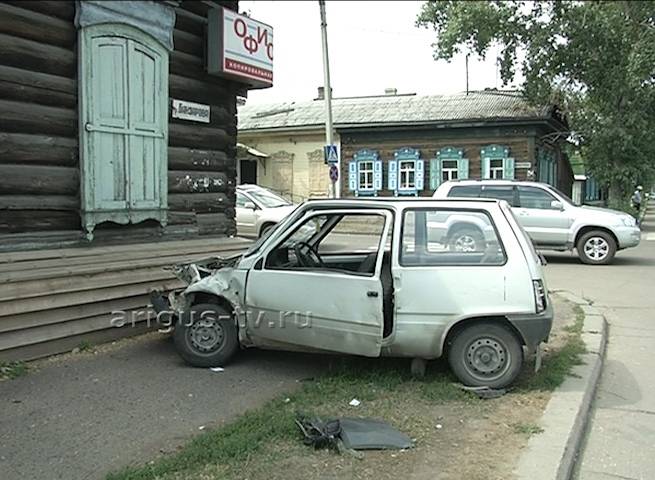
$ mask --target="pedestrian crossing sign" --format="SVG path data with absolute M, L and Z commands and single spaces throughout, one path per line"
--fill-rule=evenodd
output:
M 338 157 L 337 146 L 335 145 L 327 145 L 325 146 L 324 147 L 324 159 L 326 164 L 334 164 L 338 163 Z

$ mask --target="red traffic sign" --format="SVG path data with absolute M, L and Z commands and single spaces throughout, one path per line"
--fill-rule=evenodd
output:
M 329 169 L 329 175 L 330 179 L 333 183 L 337 181 L 339 177 L 339 173 L 338 169 L 336 165 L 332 164 Z

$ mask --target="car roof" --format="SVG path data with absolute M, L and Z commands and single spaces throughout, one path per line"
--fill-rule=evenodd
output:
M 470 179 L 460 180 L 457 179 L 444 182 L 442 186 L 446 185 L 451 187 L 456 186 L 483 185 L 495 185 L 504 186 L 508 185 L 531 186 L 535 186 L 535 185 L 547 187 L 552 187 L 551 185 L 541 182 L 526 180 L 502 179 Z
M 387 197 L 370 197 L 366 198 L 354 197 L 348 197 L 346 198 L 333 199 L 319 198 L 311 198 L 306 201 L 304 205 L 339 208 L 360 206 L 369 208 L 378 207 L 410 208 L 420 206 L 428 206 L 428 205 L 444 207 L 466 204 L 467 207 L 476 208 L 489 208 L 500 203 L 500 200 L 488 198 L 455 198 L 437 199 L 430 197 L 415 197 L 409 198 Z

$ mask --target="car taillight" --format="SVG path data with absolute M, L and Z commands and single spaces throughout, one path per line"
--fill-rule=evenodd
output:
M 533 280 L 533 285 L 535 300 L 536 308 L 536 312 L 539 313 L 543 312 L 546 308 L 547 304 L 547 301 L 545 289 L 541 280 Z

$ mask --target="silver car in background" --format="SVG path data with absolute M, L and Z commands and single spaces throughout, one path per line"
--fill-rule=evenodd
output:
M 255 185 L 239 185 L 236 189 L 236 213 L 237 235 L 248 237 L 259 237 L 261 236 L 290 214 L 297 206 L 288 200 L 277 194 L 265 188 Z
M 640 244 L 641 233 L 634 217 L 623 212 L 602 208 L 575 205 L 570 198 L 550 185 L 531 181 L 489 180 L 446 181 L 432 195 L 436 198 L 458 197 L 473 198 L 492 198 L 506 200 L 510 205 L 515 216 L 531 238 L 538 249 L 563 251 L 577 249 L 578 256 L 584 263 L 598 265 L 611 263 L 617 251 Z M 465 239 L 454 239 L 461 244 L 474 242 L 482 237 L 482 233 L 470 228 Z

